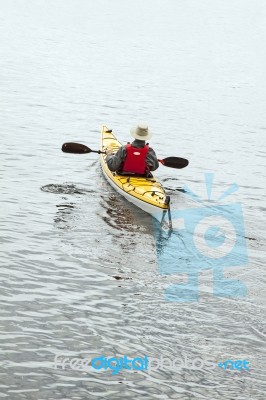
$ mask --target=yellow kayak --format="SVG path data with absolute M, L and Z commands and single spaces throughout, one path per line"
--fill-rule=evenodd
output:
M 111 172 L 108 167 L 105 160 L 107 155 L 101 154 L 100 158 L 102 170 L 105 177 L 112 187 L 129 201 L 154 217 L 160 221 L 165 214 L 169 207 L 170 198 L 165 193 L 165 191 L 161 183 L 154 177 L 151 178 L 120 175 L 115 172 Z M 102 126 L 101 135 L 101 150 L 104 151 L 109 147 L 113 148 L 115 153 L 121 145 L 112 132 L 106 126 Z

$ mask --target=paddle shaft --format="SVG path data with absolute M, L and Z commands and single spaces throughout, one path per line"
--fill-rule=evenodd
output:
M 101 154 L 105 154 L 107 153 L 99 150 L 98 151 L 94 150 L 90 150 L 90 152 Z

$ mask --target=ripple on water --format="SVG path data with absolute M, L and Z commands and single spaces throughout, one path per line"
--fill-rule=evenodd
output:
M 47 184 L 47 185 L 40 187 L 41 191 L 50 193 L 59 194 L 79 194 L 84 195 L 90 193 L 95 193 L 95 191 L 93 190 L 78 188 L 75 184 L 71 184 L 66 183 L 62 184 Z

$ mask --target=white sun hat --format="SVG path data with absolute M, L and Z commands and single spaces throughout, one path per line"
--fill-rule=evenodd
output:
M 136 127 L 131 128 L 130 132 L 132 137 L 136 138 L 134 139 L 145 140 L 143 141 L 150 139 L 152 135 L 152 134 L 149 130 L 148 126 L 144 124 L 141 124 Z

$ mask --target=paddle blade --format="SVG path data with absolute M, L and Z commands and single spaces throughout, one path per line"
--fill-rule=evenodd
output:
M 64 143 L 62 146 L 62 151 L 68 153 L 81 154 L 90 153 L 91 151 L 91 149 L 86 146 L 82 144 L 69 142 L 70 143 Z
M 177 157 L 168 157 L 166 158 L 161 160 L 157 160 L 160 162 L 165 166 L 167 167 L 179 169 L 185 168 L 189 163 L 189 161 L 185 159 Z

